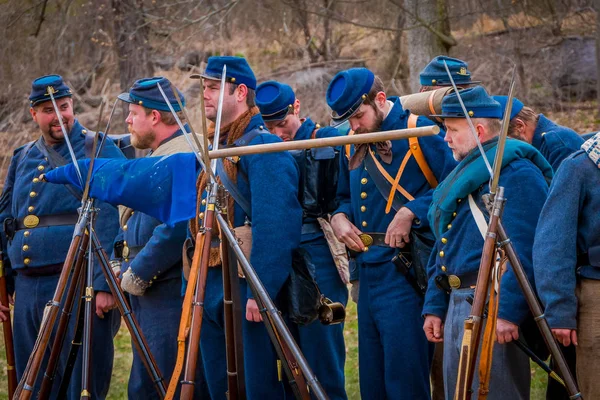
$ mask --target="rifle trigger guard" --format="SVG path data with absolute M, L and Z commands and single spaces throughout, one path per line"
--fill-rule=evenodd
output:
M 499 248 L 503 248 L 511 242 L 510 238 L 507 238 L 507 239 L 498 243 L 497 246 Z

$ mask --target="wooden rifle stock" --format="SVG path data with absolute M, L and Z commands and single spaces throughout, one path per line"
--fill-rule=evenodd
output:
M 14 346 L 10 311 L 7 316 L 7 320 L 2 322 L 7 366 L 8 392 L 9 398 L 12 398 L 17 386 L 17 380 L 15 364 Z M 0 247 L 0 302 L 7 307 L 10 307 L 4 266 L 2 258 L 2 252 Z
M 71 280 L 63 306 L 57 329 L 55 335 L 47 365 L 38 396 L 38 400 L 44 400 L 49 398 L 58 366 L 58 361 L 63 347 L 69 321 L 78 291 L 78 285 L 82 285 L 83 281 L 81 280 L 83 268 L 82 268 L 89 241 L 89 236 L 84 234 L 78 253 L 74 269 Z
M 209 201 L 206 208 L 204 222 L 205 220 L 205 230 L 201 247 L 201 254 L 199 251 L 194 253 L 194 262 L 199 262 L 199 277 L 196 283 L 192 307 L 191 330 L 188 340 L 188 347 L 184 375 L 181 385 L 181 399 L 186 400 L 193 399 L 194 391 L 194 383 L 196 367 L 198 360 L 198 353 L 203 315 L 206 284 L 210 255 L 212 236 L 213 232 L 214 212 L 215 208 L 214 201 Z M 197 242 L 196 247 L 200 246 Z M 196 261 L 199 255 L 200 259 Z
M 495 261 L 497 235 L 497 231 L 504 204 L 503 188 L 499 186 L 498 191 L 493 200 L 493 205 L 490 219 L 485 239 L 481 258 L 473 303 L 470 314 L 465 323 L 465 336 L 470 335 L 470 343 L 468 351 L 462 351 L 459 363 L 460 368 L 454 400 L 465 400 L 470 399 L 472 389 L 473 375 L 479 348 L 482 326 L 483 315 L 489 287 L 492 265 Z M 465 344 L 465 337 L 463 337 L 463 347 Z M 466 360 L 462 359 L 466 356 Z
M 175 395 L 185 360 L 185 343 L 190 329 L 190 325 L 192 308 L 192 301 L 194 296 L 200 265 L 204 244 L 204 232 L 199 231 L 196 236 L 194 253 L 187 285 L 182 307 L 182 312 L 178 334 L 177 341 L 178 342 L 176 363 L 169 384 L 165 400 L 172 400 Z

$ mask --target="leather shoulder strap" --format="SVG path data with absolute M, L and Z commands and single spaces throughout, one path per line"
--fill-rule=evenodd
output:
M 431 187 L 434 188 L 438 186 L 438 182 L 433 172 L 429 166 L 425 158 L 421 148 L 417 137 L 410 137 L 409 140 L 409 146 L 410 150 L 423 174 Z M 408 128 L 415 128 L 417 125 L 418 116 L 414 114 L 410 114 L 407 124 Z
M 351 156 L 351 146 L 352 145 L 348 144 L 344 146 L 345 148 L 345 154 L 348 160 Z M 348 133 L 348 136 L 350 136 L 354 135 L 354 131 L 352 130 L 351 129 Z

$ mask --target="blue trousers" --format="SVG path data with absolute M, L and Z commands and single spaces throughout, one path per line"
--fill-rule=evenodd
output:
M 183 300 L 180 295 L 181 279 L 178 277 L 161 281 L 157 281 L 141 296 L 130 296 L 131 308 L 137 320 L 158 367 L 165 381 L 165 386 L 167 388 L 175 365 L 177 353 L 177 339 Z M 133 347 L 133 362 L 129 380 L 128 395 L 130 399 L 159 399 L 154 383 L 137 351 Z M 196 370 L 194 398 L 203 399 L 209 399 L 202 363 L 198 361 Z M 179 398 L 179 387 L 174 397 Z
M 370 400 L 383 399 L 412 399 L 425 400 L 430 398 L 430 387 L 429 374 L 433 351 L 433 345 L 428 342 L 422 329 L 423 323 L 421 315 L 423 301 L 391 262 L 374 264 L 360 263 L 360 282 L 358 310 L 359 345 L 359 375 L 361 398 Z
M 346 399 L 344 369 L 346 353 L 343 332 L 344 324 L 326 326 L 315 320 L 311 325 L 299 326 L 296 333 L 299 345 L 310 366 L 330 399 L 341 400 Z M 321 293 L 335 302 L 339 302 L 346 306 L 348 299 L 348 290 L 342 282 L 324 236 L 301 244 L 308 251 L 315 266 L 315 277 Z
M 16 362 L 17 378 L 21 379 L 38 334 L 41 324 L 44 309 L 47 302 L 52 299 L 58 282 L 59 275 L 41 276 L 30 276 L 18 275 L 15 279 L 15 301 L 13 329 Z M 104 399 L 108 393 L 112 371 L 114 350 L 113 339 L 120 327 L 120 315 L 117 309 L 104 314 L 103 320 L 93 314 L 91 396 L 95 399 Z M 70 320 L 59 361 L 51 398 L 56 398 L 59 386 L 67 360 L 77 321 L 75 313 L 77 306 L 76 302 Z M 79 399 L 81 395 L 82 352 L 80 348 L 77 361 L 71 376 L 67 399 Z M 34 389 L 34 397 L 37 396 L 46 367 L 54 337 L 54 331 L 39 373 Z
M 504 400 L 508 399 L 521 400 L 530 399 L 530 381 L 531 375 L 529 361 L 529 357 L 512 343 L 504 344 L 494 343 L 488 400 Z M 453 398 L 455 393 L 464 327 L 464 321 L 470 313 L 471 305 L 465 300 L 468 296 L 474 294 L 474 289 L 467 288 L 451 291 L 449 306 L 444 327 L 444 359 L 443 364 L 446 398 Z M 473 379 L 473 387 L 476 393 L 479 386 L 479 375 L 476 369 Z M 476 364 L 479 365 L 479 355 Z
M 278 379 L 277 362 L 276 354 L 263 323 L 248 322 L 245 317 L 246 297 L 246 283 L 241 278 L 240 285 L 243 315 L 242 320 L 245 378 L 248 400 L 269 400 L 292 399 L 293 397 L 288 387 Z M 224 324 L 224 317 L 222 275 L 220 268 L 210 268 L 208 272 L 201 336 L 201 348 L 203 361 L 210 394 L 213 400 L 225 399 L 227 390 L 226 348 Z

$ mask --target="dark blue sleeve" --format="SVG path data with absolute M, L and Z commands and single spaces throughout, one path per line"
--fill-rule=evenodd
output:
M 18 148 L 14 153 L 10 163 L 0 199 L 0 251 L 2 252 L 1 257 L 7 282 L 7 288 L 11 295 L 14 291 L 14 273 L 11 267 L 10 261 L 6 252 L 8 245 L 8 239 L 4 230 L 4 226 L 3 221 L 7 218 L 12 217 L 12 197 L 18 158 L 22 148 Z
M 180 261 L 182 256 L 182 247 L 187 235 L 187 221 L 182 221 L 171 227 L 163 223 L 155 227 L 152 236 L 133 260 L 130 265 L 133 272 L 145 281 L 151 281 L 155 276 L 165 272 L 166 270 Z
M 508 236 L 512 242 L 530 282 L 533 282 L 532 248 L 537 222 L 548 193 L 548 187 L 540 170 L 529 161 L 521 160 L 510 164 L 501 170 L 500 185 L 505 187 L 505 196 L 507 200 L 502 217 L 502 222 Z M 499 312 L 498 317 L 512 322 L 519 325 L 527 316 L 529 312 L 529 307 L 518 283 L 510 263 L 502 278 L 501 285 Z
M 436 250 L 438 244 L 436 240 L 436 245 L 430 255 L 427 269 L 428 279 L 428 284 L 422 312 L 423 318 L 427 315 L 433 315 L 445 320 L 446 315 L 449 303 L 449 295 L 437 287 L 435 283 L 435 278 L 437 275 L 438 267 L 436 262 L 437 258 L 436 256 L 438 252 Z
M 300 246 L 302 219 L 302 209 L 298 199 L 299 172 L 293 157 L 286 152 L 253 155 L 244 157 L 246 162 L 251 195 L 252 217 L 252 233 L 253 241 L 250 260 L 271 298 L 274 300 L 289 275 L 292 263 L 292 251 Z M 261 135 L 264 143 L 281 141 L 274 135 Z M 252 293 L 248 287 L 248 298 L 252 298 Z
M 577 329 L 577 299 L 575 294 L 576 284 L 577 246 L 578 225 L 583 197 L 582 191 L 583 185 L 582 180 L 583 176 L 571 159 L 564 161 L 554 178 L 545 204 L 540 215 L 533 250 L 533 261 L 536 286 L 538 294 L 545 307 L 546 318 L 551 328 Z
M 338 184 L 336 194 L 336 200 L 338 207 L 332 215 L 340 213 L 344 213 L 350 221 L 353 221 L 350 191 L 350 173 L 348 165 L 348 159 L 346 155 L 346 145 L 342 149 L 342 153 L 340 156 L 340 164 Z

